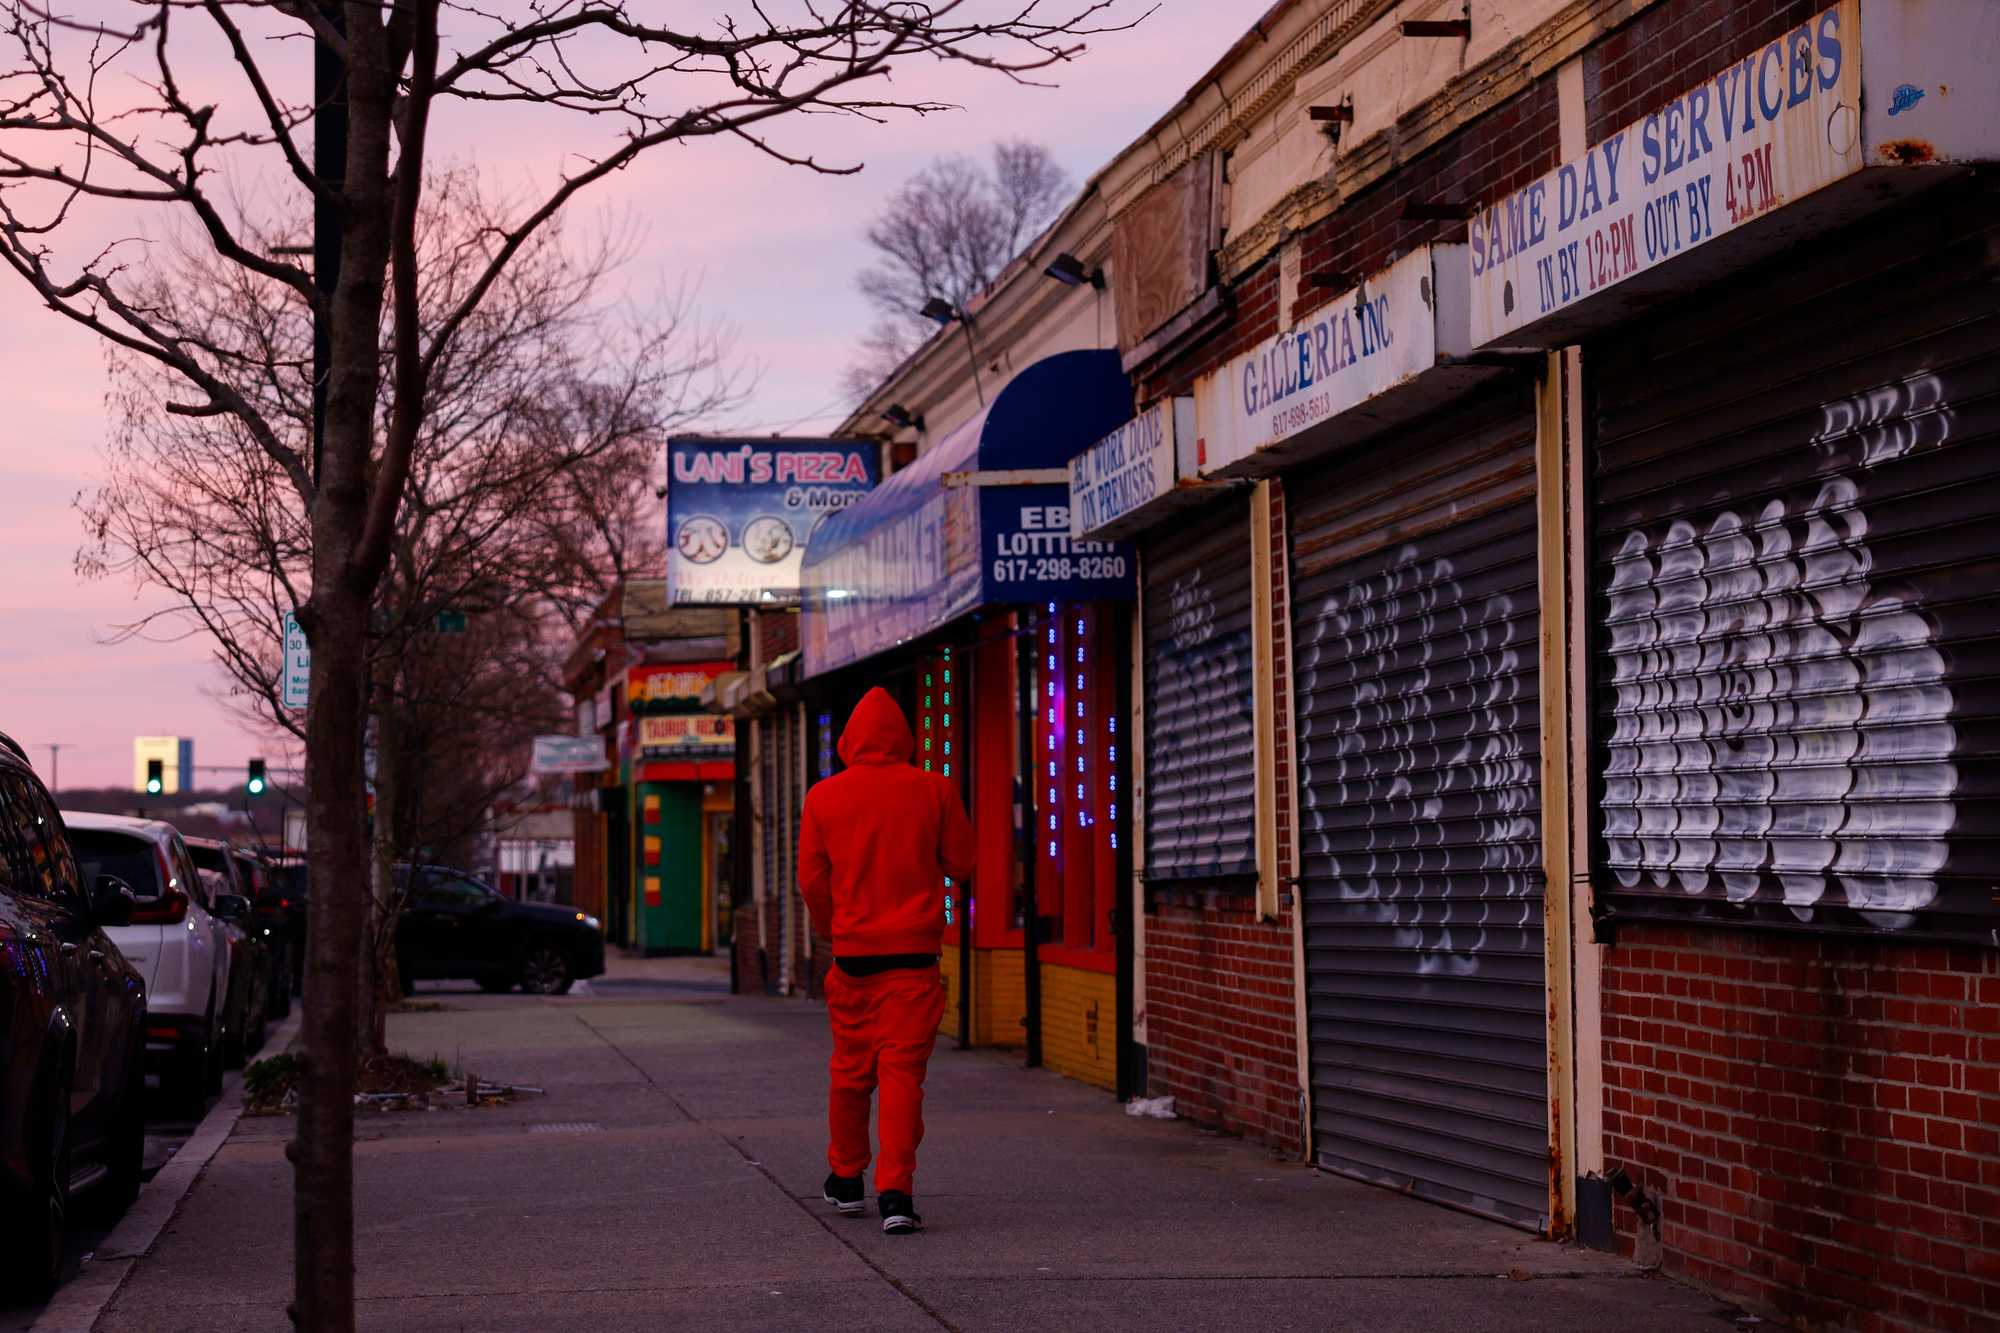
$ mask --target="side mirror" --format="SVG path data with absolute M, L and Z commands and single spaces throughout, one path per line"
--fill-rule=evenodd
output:
M 99 926 L 116 927 L 129 925 L 136 904 L 136 896 L 126 882 L 116 876 L 107 874 L 98 877 L 91 889 L 89 905 L 93 917 Z
M 236 894 L 222 893 L 214 896 L 211 909 L 213 915 L 222 920 L 233 923 L 247 920 L 251 914 L 251 905 L 248 899 Z

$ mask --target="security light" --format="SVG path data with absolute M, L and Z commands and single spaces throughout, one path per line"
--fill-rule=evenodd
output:
M 932 296 L 919 311 L 922 316 L 933 320 L 943 325 L 963 318 L 963 314 L 941 298 Z
M 1086 270 L 1080 260 L 1068 252 L 1058 254 L 1044 270 L 1045 275 L 1072 287 L 1088 284 L 1094 288 L 1101 290 L 1104 286 L 1104 275 L 1101 267 Z
M 920 432 L 926 429 L 923 414 L 913 414 L 902 404 L 895 402 L 881 412 L 881 417 L 901 429 L 914 429 Z

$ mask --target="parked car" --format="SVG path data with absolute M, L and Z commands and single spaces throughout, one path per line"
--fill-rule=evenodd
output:
M 398 971 L 406 990 L 422 979 L 472 979 L 489 992 L 503 992 L 517 985 L 532 993 L 553 995 L 567 993 L 574 981 L 603 974 L 605 944 L 598 919 L 566 906 L 514 902 L 471 875 L 440 865 L 398 866 L 397 881 L 406 896 L 396 932 Z
M 306 963 L 308 883 L 306 862 L 300 857 L 288 855 L 270 859 L 266 865 L 268 886 L 264 895 L 257 900 L 257 910 L 273 920 L 281 919 L 286 923 L 292 967 L 291 971 L 292 997 L 302 996 Z
M 258 853 L 240 846 L 230 848 L 237 865 L 240 890 L 252 903 L 253 927 L 260 933 L 270 954 L 270 970 L 266 1012 L 269 1019 L 284 1019 L 291 1011 L 294 970 L 301 961 L 293 946 L 293 915 L 290 904 L 273 884 L 269 867 Z
M 0 1023 L 8 1039 L 0 1079 L 0 1230 L 0 1268 L 13 1295 L 43 1299 L 57 1280 L 72 1197 L 88 1189 L 105 1205 L 121 1209 L 139 1192 L 144 1153 L 144 1048 L 147 1013 L 143 979 L 107 931 L 121 929 L 135 905 L 132 893 L 115 875 L 87 875 L 79 865 L 61 819 L 17 744 L 0 734 Z
M 190 838 L 185 840 L 199 873 L 210 889 L 211 910 L 222 923 L 229 953 L 228 986 L 224 1008 L 224 1064 L 231 1068 L 243 1066 L 249 1055 L 262 1048 L 267 1031 L 270 958 L 261 927 L 254 922 L 251 901 L 240 879 L 237 864 L 228 845 L 217 840 Z
M 128 924 L 109 929 L 112 939 L 145 979 L 149 998 L 145 1048 L 149 1070 L 159 1075 L 165 1099 L 179 1109 L 197 1112 L 206 1096 L 220 1092 L 223 1068 L 229 954 L 223 924 L 212 914 L 208 892 L 179 833 L 165 821 L 67 811 L 64 817 L 87 883 L 109 874 L 129 885 L 138 902 Z

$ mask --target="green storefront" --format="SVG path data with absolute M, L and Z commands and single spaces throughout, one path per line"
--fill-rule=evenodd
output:
M 700 694 L 716 676 L 735 669 L 728 663 L 676 663 L 634 667 L 628 675 L 634 737 L 631 768 L 632 944 L 646 955 L 711 951 L 723 942 L 714 903 L 727 901 L 728 840 L 733 802 L 734 719 L 701 711 Z

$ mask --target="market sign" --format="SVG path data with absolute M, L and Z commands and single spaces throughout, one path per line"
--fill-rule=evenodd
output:
M 880 478 L 877 446 L 853 440 L 815 440 L 679 438 L 668 441 L 668 586 L 672 603 L 790 605 L 800 600 L 800 566 L 806 544 L 820 522 L 867 494 Z
M 1202 478 L 1255 477 L 1431 409 L 1494 374 L 1492 367 L 1469 366 L 1453 359 L 1465 353 L 1466 293 L 1462 247 L 1451 245 L 1421 246 L 1196 385 L 1196 468 Z
M 979 607 L 1093 600 L 1132 600 L 1137 562 L 1123 544 L 1073 539 L 1066 472 L 1072 457 L 1131 414 L 1131 388 L 1113 350 L 1056 353 L 1020 371 L 981 413 L 947 434 L 863 502 L 827 524 L 815 538 L 804 567 L 806 595 L 801 631 L 806 676 L 845 666 L 922 636 Z
M 735 720 L 730 716 L 704 713 L 682 714 L 637 718 L 640 756 L 645 761 L 675 758 L 726 759 L 734 754 Z
M 713 663 L 645 665 L 632 667 L 627 674 L 628 700 L 635 710 L 650 706 L 698 706 L 705 690 L 718 676 L 736 669 L 730 662 Z
M 1995 158 L 2000 141 L 2000 84 L 1991 73 L 2000 56 L 2000 17 L 1989 0 L 1845 0 L 1747 55 L 1471 219 L 1465 258 L 1472 288 L 1471 342 L 1476 347 L 1552 348 L 1622 318 L 1646 299 L 1684 292 L 1908 191 L 1955 174 L 1941 167 Z
M 565 774 L 602 772 L 609 767 L 604 739 L 599 736 L 542 735 L 534 738 L 531 770 L 538 774 Z

